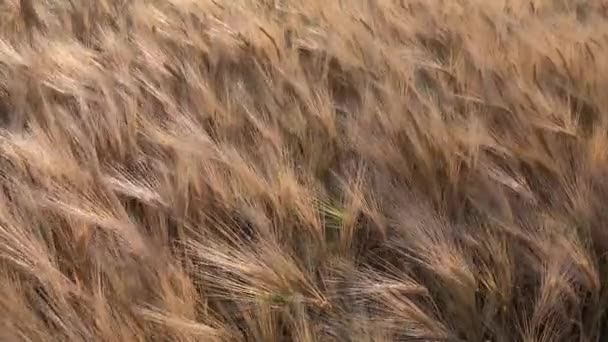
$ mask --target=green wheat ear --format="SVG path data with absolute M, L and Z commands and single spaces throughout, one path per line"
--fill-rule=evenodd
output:
M 329 200 L 317 200 L 315 203 L 322 217 L 325 221 L 326 228 L 339 229 L 344 221 L 344 216 L 343 209 L 339 207 L 339 205 L 335 204 L 335 201 Z
M 268 294 L 265 298 L 266 301 L 273 305 L 281 306 L 285 306 L 289 304 L 292 300 L 292 296 L 288 294 L 285 294 L 276 292 L 274 293 Z
M 331 245 L 335 247 L 339 238 L 339 233 L 344 221 L 344 213 L 343 209 L 332 200 L 317 200 L 316 203 L 320 214 L 324 222 L 325 234 L 325 240 L 328 245 L 332 249 Z

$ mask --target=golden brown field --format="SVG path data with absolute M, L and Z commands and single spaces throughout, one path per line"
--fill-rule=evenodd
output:
M 606 341 L 608 335 L 608 1 L 599 0 L 0 0 L 0 341 L 451 341 L 492 342 Z

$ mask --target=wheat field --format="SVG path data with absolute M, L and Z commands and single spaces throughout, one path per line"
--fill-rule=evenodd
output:
M 608 336 L 608 1 L 594 0 L 0 0 L 0 341 L 450 341 L 493 342 L 606 341 Z

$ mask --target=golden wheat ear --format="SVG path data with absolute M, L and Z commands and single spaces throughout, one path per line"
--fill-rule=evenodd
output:
M 590 341 L 608 340 L 607 299 L 608 203 L 608 96 L 608 8 L 602 1 L 530 0 L 380 0 L 376 1 L 216 0 L 1 0 L 0 13 L 0 341 Z

